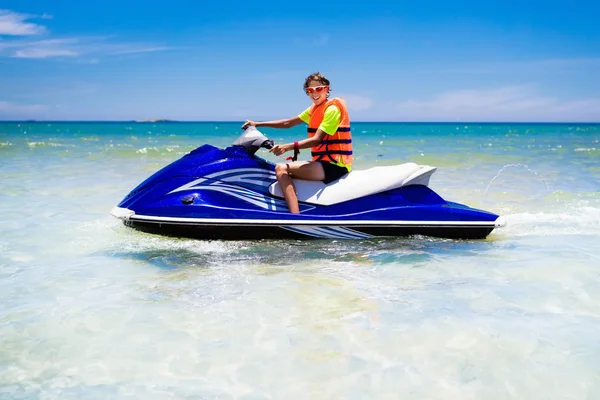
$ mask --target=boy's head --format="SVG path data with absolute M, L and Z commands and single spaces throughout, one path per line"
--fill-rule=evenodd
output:
M 305 82 L 303 86 L 305 93 L 309 86 L 315 86 L 315 84 L 310 85 L 312 84 L 310 83 L 314 82 L 324 86 L 330 86 L 330 82 L 325 76 L 318 72 L 317 72 L 308 76 L 305 80 Z

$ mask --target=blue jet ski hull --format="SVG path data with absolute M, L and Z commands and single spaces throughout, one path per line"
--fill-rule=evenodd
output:
M 112 214 L 124 221 L 125 225 L 142 231 L 160 235 L 203 239 L 238 240 L 316 238 L 361 239 L 376 237 L 392 237 L 416 235 L 462 239 L 481 239 L 486 237 L 496 228 L 504 225 L 504 219 L 496 214 L 444 200 L 426 185 L 413 184 L 327 205 L 305 201 L 299 202 L 300 214 L 290 214 L 284 199 L 269 190 L 276 182 L 274 164 L 254 155 L 242 146 L 232 146 L 224 149 L 205 144 L 155 173 L 133 190 L 113 209 Z

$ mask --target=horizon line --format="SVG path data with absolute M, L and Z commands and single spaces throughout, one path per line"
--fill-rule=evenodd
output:
M 41 120 L 34 119 L 12 120 L 4 120 L 0 119 L 0 123 L 135 123 L 144 124 L 179 123 L 236 123 L 245 122 L 242 120 L 173 120 L 167 119 L 145 120 L 131 120 L 127 119 L 119 120 L 97 120 L 93 119 L 71 120 Z M 372 120 L 356 120 L 351 123 L 381 123 L 398 124 L 402 123 L 413 124 L 600 124 L 600 120 L 596 121 L 536 121 L 534 120 L 528 121 L 446 121 L 442 120 L 438 121 L 418 121 Z

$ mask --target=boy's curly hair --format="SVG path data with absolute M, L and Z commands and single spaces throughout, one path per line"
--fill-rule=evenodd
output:
M 324 85 L 329 86 L 330 86 L 330 82 L 325 76 L 318 72 L 312 74 L 307 77 L 303 86 L 305 93 L 311 81 L 317 81 Z

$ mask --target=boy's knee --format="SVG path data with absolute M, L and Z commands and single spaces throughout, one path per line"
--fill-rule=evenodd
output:
M 284 175 L 289 175 L 289 164 L 276 164 L 275 169 L 276 177 L 278 178 Z

